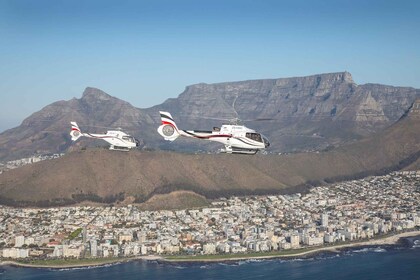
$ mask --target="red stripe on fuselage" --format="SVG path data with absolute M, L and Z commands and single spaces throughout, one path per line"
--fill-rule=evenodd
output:
M 164 121 L 162 119 L 162 125 L 168 124 L 172 126 L 174 126 L 174 124 L 170 122 Z
M 196 138 L 202 139 L 219 138 L 232 138 L 232 135 L 222 135 L 224 134 L 216 135 L 218 134 L 214 135 L 202 136 L 195 134 L 194 134 L 190 132 L 184 131 L 185 132 L 189 135 L 190 135 Z

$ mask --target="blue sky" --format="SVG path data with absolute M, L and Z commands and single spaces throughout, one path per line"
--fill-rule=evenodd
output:
M 55 101 L 80 97 L 85 87 L 90 86 L 99 88 L 112 95 L 128 101 L 137 107 L 143 108 L 158 104 L 171 97 L 176 97 L 187 85 L 203 82 L 209 83 L 252 79 L 300 76 L 347 70 L 351 72 L 356 83 L 361 84 L 369 82 L 420 88 L 420 1 L 375 1 L 363 0 L 341 1 L 298 1 L 233 1 L 225 0 L 193 1 L 171 0 L 130 1 L 30 0 L 0 0 L 0 127 L 0 131 L 19 125 L 21 121 L 32 113 Z

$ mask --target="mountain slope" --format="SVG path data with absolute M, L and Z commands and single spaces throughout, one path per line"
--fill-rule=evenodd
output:
M 156 152 L 134 151 L 127 153 L 109 151 L 105 149 L 93 149 L 72 152 L 59 159 L 41 162 L 6 172 L 0 175 L 0 202 L 15 205 L 38 205 L 71 204 L 85 199 L 103 202 L 111 202 L 132 196 L 137 202 L 145 201 L 154 195 L 180 190 L 191 191 L 209 198 L 232 195 L 272 193 L 297 191 L 308 182 L 334 181 L 387 172 L 405 167 L 419 159 L 420 155 L 420 100 L 417 100 L 404 116 L 392 126 L 363 140 L 327 152 L 315 153 L 304 153 L 285 155 L 260 155 L 252 156 L 217 154 L 211 155 L 198 155 L 167 152 Z
M 78 122 L 81 128 L 90 132 L 104 132 L 107 127 L 120 127 L 140 140 L 145 148 L 178 150 L 191 152 L 200 149 L 215 151 L 221 146 L 204 141 L 180 139 L 172 143 L 165 141 L 155 132 L 160 122 L 158 110 L 170 111 L 180 127 L 187 129 L 205 129 L 220 125 L 221 121 L 202 118 L 206 117 L 231 118 L 238 117 L 245 120 L 261 118 L 272 118 L 269 122 L 245 122 L 246 125 L 259 131 L 266 135 L 272 144 L 270 150 L 274 152 L 292 152 L 322 150 L 358 140 L 382 130 L 396 122 L 420 95 L 419 89 L 370 84 L 356 85 L 349 72 L 343 72 L 301 77 L 257 80 L 211 84 L 200 84 L 189 86 L 176 98 L 169 99 L 162 104 L 146 109 L 139 109 L 126 102 L 111 96 L 98 89 L 88 87 L 83 94 L 82 98 L 56 102 L 31 115 L 18 127 L 6 131 L 0 134 L 0 160 L 15 159 L 32 155 L 70 151 L 85 146 L 107 145 L 103 142 L 98 142 L 82 140 L 73 145 L 68 134 L 70 121 L 74 120 Z
M 68 101 L 59 101 L 45 107 L 24 120 L 20 126 L 3 132 L 0 136 L 0 158 L 7 159 L 15 159 L 34 154 L 43 154 L 67 151 L 72 144 L 69 135 L 70 120 L 78 122 L 83 129 L 87 129 L 91 132 L 98 132 L 103 133 L 107 127 L 112 128 L 120 127 L 122 122 L 128 131 L 134 130 L 138 131 L 138 128 L 153 123 L 149 116 L 127 102 L 111 96 L 100 90 L 93 88 L 86 88 L 81 99 L 74 98 Z M 78 146 L 103 144 L 101 141 L 95 142 L 82 140 Z

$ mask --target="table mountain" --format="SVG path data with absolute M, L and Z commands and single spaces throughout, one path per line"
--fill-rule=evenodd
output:
M 272 144 L 269 150 L 275 152 L 291 152 L 323 150 L 361 139 L 392 125 L 408 110 L 416 98 L 420 97 L 420 90 L 406 87 L 396 87 L 374 84 L 357 85 L 349 72 L 342 72 L 301 77 L 257 80 L 211 84 L 198 84 L 189 86 L 176 98 L 170 98 L 163 103 L 147 109 L 139 109 L 126 102 L 111 96 L 98 89 L 88 87 L 84 92 L 82 98 L 56 102 L 29 116 L 21 125 L 0 134 L 0 160 L 22 158 L 36 153 L 41 154 L 60 152 L 89 145 L 104 145 L 105 143 L 85 140 L 72 144 L 68 134 L 70 121 L 77 121 L 82 129 L 92 132 L 103 132 L 109 127 L 120 127 L 140 140 L 144 148 L 195 151 L 199 149 L 216 150 L 221 146 L 203 141 L 180 139 L 172 143 L 166 142 L 155 132 L 160 122 L 158 110 L 170 111 L 180 127 L 187 129 L 207 129 L 222 123 L 211 118 L 239 118 L 243 120 L 266 119 L 272 120 L 259 122 L 245 121 L 245 125 L 261 132 L 269 138 Z
M 350 73 L 343 72 L 304 77 L 273 79 L 257 80 L 212 84 L 200 84 L 189 86 L 178 98 L 169 99 L 162 104 L 154 107 L 149 112 L 156 111 L 162 109 L 172 112 L 173 116 L 178 119 L 181 127 L 197 127 L 203 129 L 219 122 L 206 120 L 202 117 L 240 118 L 245 120 L 262 119 L 270 118 L 274 120 L 265 122 L 244 122 L 247 126 L 258 129 L 271 139 L 273 150 L 283 151 L 319 150 L 334 145 L 356 140 L 375 132 L 379 131 L 397 121 L 411 105 L 416 98 L 420 96 L 420 90 L 411 88 L 396 87 L 374 84 L 358 85 L 354 82 Z

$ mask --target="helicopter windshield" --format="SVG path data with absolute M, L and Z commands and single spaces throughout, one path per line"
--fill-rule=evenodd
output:
M 259 142 L 263 142 L 261 135 L 262 134 L 256 133 L 246 133 L 246 137 L 255 141 Z
M 130 142 L 135 143 L 135 141 L 133 137 L 129 136 L 124 136 L 121 138 L 125 141 L 126 141 Z

